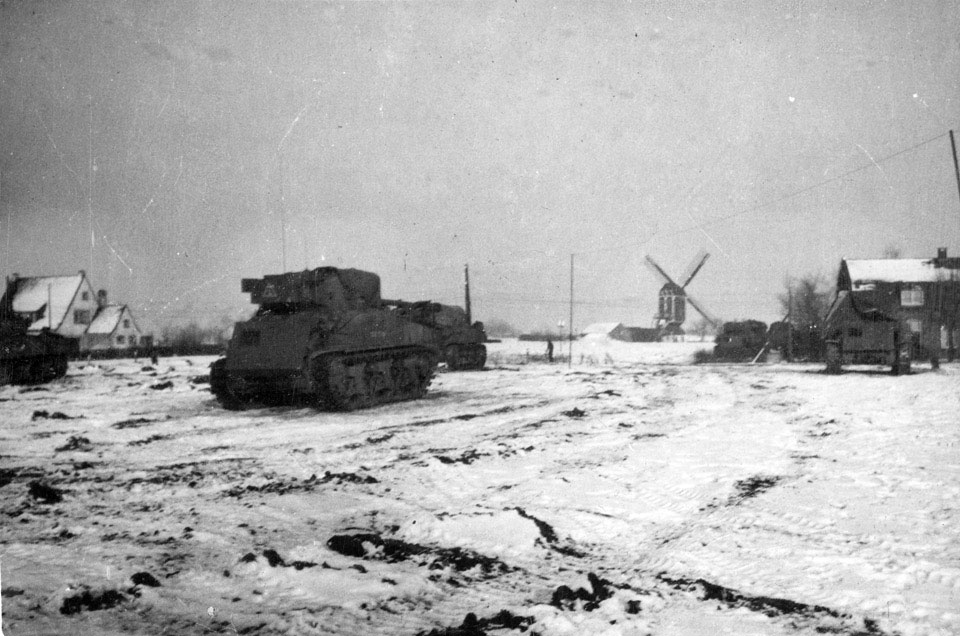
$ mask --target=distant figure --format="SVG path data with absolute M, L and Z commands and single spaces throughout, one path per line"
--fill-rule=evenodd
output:
M 552 340 L 548 338 L 547 343 L 547 356 L 548 362 L 553 362 L 553 358 L 554 346 Z
M 154 366 L 158 364 L 159 358 L 155 348 L 152 345 L 149 350 L 149 354 L 151 362 Z

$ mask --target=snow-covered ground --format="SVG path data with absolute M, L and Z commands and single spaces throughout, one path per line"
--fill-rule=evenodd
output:
M 491 345 L 487 371 L 438 374 L 426 399 L 351 413 L 327 413 L 296 407 L 224 412 L 211 397 L 205 378 L 211 358 L 164 358 L 156 368 L 131 360 L 72 364 L 67 378 L 41 387 L 0 387 L 0 577 L 4 634 L 521 634 L 941 634 L 960 634 L 960 363 L 899 378 L 868 368 L 831 377 L 813 365 L 691 365 L 692 353 L 710 343 L 628 344 L 599 339 L 573 347 L 573 362 L 543 363 L 544 343 L 509 341 Z

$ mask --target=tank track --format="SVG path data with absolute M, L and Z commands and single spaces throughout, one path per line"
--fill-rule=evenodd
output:
M 344 352 L 323 352 L 314 354 L 310 357 L 303 375 L 264 382 L 259 382 L 232 374 L 226 370 L 226 359 L 222 358 L 212 363 L 210 377 L 211 391 L 223 407 L 232 410 L 241 410 L 255 403 L 274 404 L 309 402 L 318 407 L 330 410 L 348 411 L 371 407 L 392 402 L 417 399 L 423 396 L 434 376 L 438 362 L 438 352 L 426 347 L 407 346 L 384 349 Z
M 444 357 L 448 370 L 482 370 L 486 361 L 486 348 L 483 344 L 477 343 L 466 343 L 464 344 L 451 344 L 446 347 L 444 351 Z
M 395 348 L 342 353 L 330 352 L 316 354 L 310 361 L 310 374 L 316 388 L 318 405 L 335 410 L 349 411 L 392 402 L 417 399 L 424 395 L 435 374 L 438 361 L 437 352 L 427 347 L 408 346 Z

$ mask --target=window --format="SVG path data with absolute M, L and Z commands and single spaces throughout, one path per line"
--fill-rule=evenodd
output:
M 123 322 L 123 327 L 126 328 L 130 328 L 130 320 L 128 319 L 124 319 Z
M 847 332 L 848 337 L 859 338 L 863 336 L 862 328 L 855 326 L 848 328 L 848 334 Z
M 90 324 L 91 320 L 91 310 L 77 309 L 74 310 L 73 319 L 75 324 Z
M 924 305 L 924 297 L 922 288 L 918 286 L 912 286 L 901 289 L 901 306 L 906 307 L 919 307 Z
M 922 329 L 922 324 L 920 320 L 916 319 L 910 319 L 906 321 L 909 330 L 913 333 L 921 333 Z
M 85 291 L 81 293 L 81 299 L 84 301 L 89 301 L 89 292 Z
M 121 335 L 119 336 L 117 336 L 116 340 L 118 345 L 123 345 L 125 342 L 125 337 Z

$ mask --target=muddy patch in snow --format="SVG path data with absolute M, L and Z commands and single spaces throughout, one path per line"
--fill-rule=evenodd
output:
M 677 590 L 690 591 L 697 593 L 701 601 L 716 601 L 734 609 L 745 609 L 763 614 L 769 617 L 789 616 L 808 619 L 817 624 L 815 628 L 817 633 L 840 634 L 850 636 L 883 635 L 876 621 L 867 617 L 859 620 L 848 613 L 844 613 L 825 606 L 808 604 L 788 599 L 749 594 L 702 579 L 675 578 L 659 573 L 658 580 Z
M 358 533 L 354 534 L 333 535 L 326 543 L 327 547 L 336 552 L 349 557 L 385 561 L 392 564 L 401 561 L 412 561 L 431 570 L 450 568 L 461 573 L 476 569 L 485 577 L 495 576 L 516 570 L 497 558 L 484 555 L 462 548 L 442 548 L 425 546 L 391 538 L 386 538 L 376 533 Z
M 65 597 L 59 609 L 60 613 L 66 615 L 76 614 L 87 611 L 96 611 L 109 609 L 128 601 L 127 597 L 119 591 L 111 589 L 95 591 L 85 588 L 83 591 L 71 596 Z
M 157 422 L 159 420 L 141 417 L 123 420 L 110 425 L 111 427 L 117 429 L 137 428 Z
M 734 503 L 757 496 L 772 488 L 782 481 L 783 478 L 779 476 L 769 476 L 757 475 L 746 479 L 737 481 L 734 485 L 737 493 L 731 498 L 731 502 Z
M 80 419 L 84 416 L 71 416 L 59 411 L 50 412 L 45 410 L 35 410 L 32 414 L 31 421 L 41 420 L 41 419 L 64 420 L 69 420 Z
M 492 617 L 479 618 L 473 613 L 468 613 L 461 624 L 457 627 L 437 628 L 427 631 L 417 632 L 417 636 L 487 636 L 489 630 L 507 630 L 525 632 L 535 623 L 535 619 L 530 616 L 517 615 L 507 610 L 502 610 Z
M 263 484 L 249 484 L 245 486 L 238 486 L 224 491 L 225 496 L 238 498 L 251 494 L 273 494 L 282 495 L 294 493 L 311 492 L 319 486 L 330 483 L 337 485 L 348 483 L 355 484 L 376 484 L 380 482 L 372 476 L 348 472 L 333 473 L 325 470 L 324 476 L 319 479 L 315 473 L 305 480 L 299 480 L 295 477 L 287 479 L 278 478 L 275 474 L 270 480 Z

